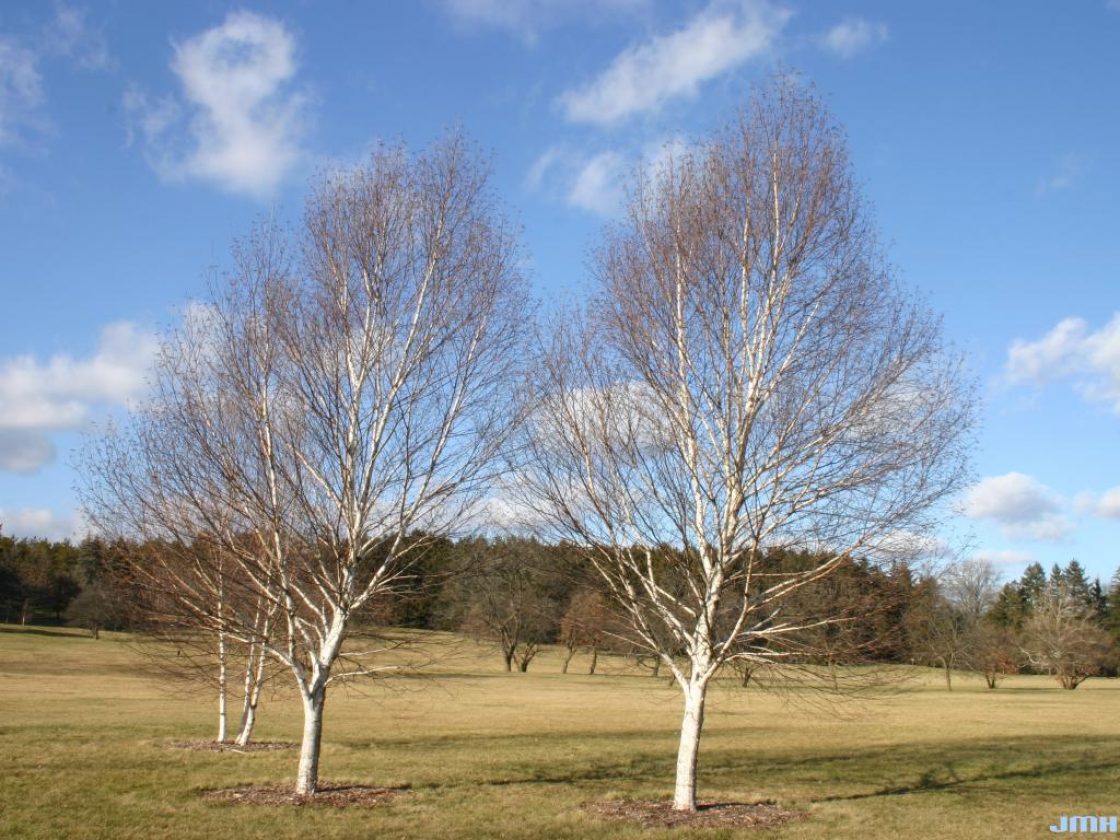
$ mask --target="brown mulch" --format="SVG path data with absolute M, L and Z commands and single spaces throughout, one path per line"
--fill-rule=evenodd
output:
M 777 827 L 787 822 L 804 818 L 807 812 L 782 808 L 773 802 L 745 803 L 699 803 L 697 812 L 673 811 L 671 802 L 663 800 L 649 801 L 620 800 L 587 803 L 583 807 L 584 811 L 598 817 L 609 820 L 636 822 L 644 828 L 748 828 L 765 829 Z
M 203 791 L 201 796 L 207 800 L 233 804 L 310 806 L 320 806 L 338 808 L 361 806 L 369 807 L 387 803 L 408 791 L 402 789 L 336 784 L 323 784 L 317 793 L 308 795 L 298 794 L 289 786 L 260 786 L 256 785 Z
M 265 752 L 296 749 L 299 745 L 294 742 L 251 742 L 243 747 L 230 742 L 222 743 L 210 740 L 175 741 L 170 744 L 171 748 L 201 751 L 228 752 L 242 753 Z

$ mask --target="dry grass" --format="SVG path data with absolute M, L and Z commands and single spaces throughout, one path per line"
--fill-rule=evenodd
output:
M 211 698 L 159 680 L 126 640 L 110 633 L 99 642 L 78 635 L 26 633 L 0 627 L 0 746 L 6 761 L 0 793 L 0 836 L 16 838 L 99 837 L 215 837 L 560 838 L 680 837 L 680 831 L 612 820 L 585 810 L 587 803 L 655 800 L 670 794 L 680 699 L 666 683 L 615 662 L 600 675 L 558 674 L 558 658 L 545 653 L 527 674 L 504 674 L 496 653 L 438 636 L 439 663 L 418 676 L 336 691 L 327 702 L 323 778 L 339 786 L 410 790 L 410 794 L 362 808 L 232 807 L 203 799 L 204 790 L 285 786 L 295 775 L 296 754 L 290 751 L 243 753 L 167 749 L 172 742 L 209 738 L 214 724 Z M 978 680 L 959 677 L 949 695 L 934 671 L 919 676 L 889 696 L 842 705 L 837 714 L 729 684 L 716 692 L 708 716 L 701 758 L 701 798 L 707 802 L 772 803 L 807 817 L 762 831 L 728 827 L 704 828 L 702 836 L 808 838 L 1043 836 L 1059 815 L 1120 813 L 1120 683 L 1094 679 L 1070 693 L 1045 678 L 1019 677 L 992 693 Z M 300 734 L 300 705 L 285 691 L 264 699 L 258 736 L 263 741 L 292 741 Z

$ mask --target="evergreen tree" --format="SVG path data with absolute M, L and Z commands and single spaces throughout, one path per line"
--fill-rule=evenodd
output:
M 1091 608 L 1095 617 L 1103 626 L 1107 625 L 1109 612 L 1109 603 L 1108 596 L 1101 585 L 1100 578 L 1096 577 L 1090 587 Z
M 1020 583 L 1010 582 L 1004 585 L 986 616 L 987 620 L 997 626 L 1009 629 L 1017 632 L 1022 629 L 1023 622 L 1028 612 L 1028 605 L 1024 598 L 1023 588 Z
M 1092 609 L 1094 605 L 1090 585 L 1084 569 L 1076 559 L 1072 559 L 1065 569 L 1062 574 L 1062 581 L 1068 593 L 1077 601 Z
M 1105 624 L 1106 628 L 1117 642 L 1120 643 L 1120 569 L 1118 569 L 1112 577 L 1107 597 L 1107 616 Z
M 1025 613 L 1030 613 L 1034 606 L 1039 602 L 1047 587 L 1047 576 L 1040 563 L 1034 562 L 1027 566 L 1020 580 L 1019 587 Z

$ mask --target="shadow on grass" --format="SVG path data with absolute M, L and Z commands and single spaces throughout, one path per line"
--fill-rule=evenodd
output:
M 1090 792 L 1092 786 L 1113 788 L 1120 777 L 1120 737 L 1069 738 L 1024 736 L 941 744 L 903 743 L 888 747 L 778 756 L 717 748 L 701 751 L 700 771 L 702 787 L 716 789 L 752 788 L 752 794 L 774 794 L 814 803 L 853 801 L 926 793 L 960 793 L 979 788 L 1013 794 Z M 675 764 L 674 750 L 633 752 L 627 749 L 623 758 L 611 748 L 567 763 L 544 758 L 555 753 L 555 740 L 538 738 L 536 745 L 544 754 L 539 761 L 513 760 L 504 767 L 487 766 L 486 777 L 420 785 L 416 788 L 453 788 L 478 785 L 494 787 L 612 783 L 624 787 L 669 784 Z
M 52 628 L 38 626 L 0 625 L 0 633 L 6 633 L 18 635 L 38 635 L 43 636 L 76 638 L 93 639 L 88 631 L 78 628 L 68 628 L 64 627 Z
M 873 790 L 813 797 L 814 802 L 850 801 L 924 793 L 956 792 L 995 787 L 1014 792 L 1019 787 L 1056 793 L 1064 786 L 1088 793 L 1091 782 L 1112 787 L 1120 773 L 1120 737 L 1096 737 L 1089 739 L 1018 737 L 940 745 L 902 745 L 898 749 L 856 752 L 851 759 L 864 767 L 875 767 L 877 780 L 865 772 L 859 781 L 873 785 Z M 843 766 L 853 762 L 840 759 L 833 761 L 834 781 L 843 781 Z

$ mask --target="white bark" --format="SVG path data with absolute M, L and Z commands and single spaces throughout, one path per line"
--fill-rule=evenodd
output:
M 251 739 L 256 720 L 257 712 L 261 689 L 264 681 L 269 653 L 268 642 L 271 638 L 273 627 L 273 609 L 259 606 L 253 622 L 254 629 L 260 628 L 259 640 L 251 641 L 246 658 L 246 664 L 241 727 L 235 742 L 240 746 L 246 746 Z
M 245 746 L 250 742 L 255 724 L 258 704 L 268 655 L 264 645 L 259 645 L 255 650 L 251 648 L 247 660 L 241 726 L 235 742 L 239 746 Z
M 227 655 L 226 636 L 224 631 L 219 630 L 218 635 L 218 718 L 219 718 L 217 739 L 218 743 L 225 743 L 228 738 L 228 709 L 227 686 Z
M 313 661 L 309 680 L 301 665 L 295 672 L 300 689 L 304 707 L 304 725 L 299 766 L 297 776 L 296 792 L 303 795 L 316 793 L 318 786 L 318 769 L 322 732 L 322 718 L 331 669 L 339 654 L 345 634 L 346 616 L 337 613 L 325 637 L 321 655 Z
M 318 789 L 318 780 L 322 730 L 322 719 L 326 693 L 325 686 L 319 686 L 303 694 L 304 716 L 304 725 L 300 757 L 297 775 L 296 793 L 303 795 L 314 794 Z
M 886 558 L 892 536 L 931 531 L 941 502 L 963 486 L 972 403 L 957 362 L 944 352 L 938 322 L 891 279 L 853 186 L 843 142 L 817 98 L 794 82 L 783 80 L 754 101 L 750 111 L 713 140 L 668 161 L 656 178 L 635 183 L 626 220 L 595 255 L 600 292 L 585 309 L 557 319 L 526 403 L 532 419 L 524 425 L 524 462 L 513 488 L 552 538 L 579 546 L 642 649 L 658 655 L 686 694 L 674 807 L 695 807 L 695 762 L 702 724 L 704 687 L 721 664 L 802 662 L 819 628 L 841 624 L 843 616 L 797 607 L 797 599 L 855 558 Z
M 240 747 L 247 746 L 251 740 L 256 720 L 256 706 L 255 702 L 251 703 L 247 701 L 243 710 L 241 727 L 238 734 L 235 739 L 235 744 Z
M 184 626 L 223 627 L 237 645 L 262 645 L 290 671 L 304 699 L 308 719 L 298 788 L 311 793 L 316 782 L 323 696 L 329 682 L 399 667 L 366 665 L 379 651 L 354 651 L 332 676 L 349 616 L 408 585 L 410 568 L 435 535 L 456 529 L 485 493 L 518 412 L 511 383 L 519 380 L 528 330 L 527 303 L 515 243 L 489 192 L 486 167 L 455 137 L 414 159 L 402 149 L 379 149 L 368 166 L 324 177 L 309 196 L 304 225 L 290 257 L 280 228 L 265 226 L 234 249 L 234 264 L 205 307 L 165 341 L 156 366 L 152 396 L 125 427 L 92 453 L 87 509 L 99 528 L 166 549 L 132 568 L 154 603 Z M 227 610 L 216 609 L 212 581 L 229 581 Z M 275 616 L 272 633 L 263 633 L 254 618 L 262 608 Z
M 696 811 L 697 768 L 699 747 L 703 724 L 707 685 L 703 682 L 691 681 L 684 689 L 684 701 L 685 709 L 682 721 L 676 769 L 676 777 L 673 804 L 674 811 Z

